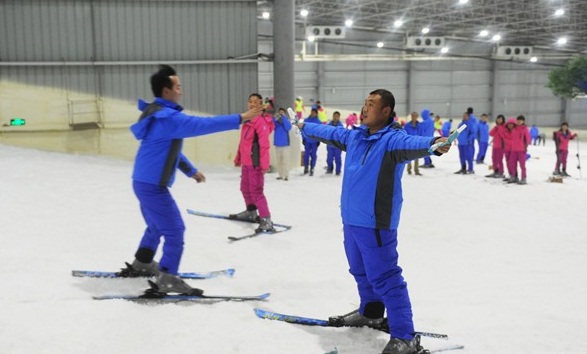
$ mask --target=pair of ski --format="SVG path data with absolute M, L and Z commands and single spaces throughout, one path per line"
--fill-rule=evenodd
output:
M 151 301 L 164 302 L 193 301 L 197 302 L 206 301 L 257 301 L 266 299 L 270 296 L 270 292 L 258 295 L 249 296 L 231 295 L 174 295 L 158 292 L 153 282 L 149 281 L 151 288 L 146 290 L 143 294 L 133 295 L 124 294 L 120 295 L 114 294 L 110 294 L 92 297 L 95 300 L 109 300 L 118 299 L 142 302 L 153 302 Z M 186 279 L 208 279 L 223 276 L 232 277 L 235 271 L 232 267 L 225 269 L 206 272 L 198 272 L 178 273 L 179 277 Z M 72 275 L 76 277 L 103 278 L 113 279 L 114 278 L 126 278 L 119 272 L 95 271 L 73 270 Z
M 254 311 L 257 317 L 265 319 L 280 321 L 289 323 L 309 326 L 332 327 L 341 327 L 341 326 L 334 324 L 327 320 L 307 317 L 289 315 L 265 310 L 259 308 L 255 308 Z M 451 345 L 431 350 L 423 349 L 417 354 L 426 354 L 454 350 L 464 349 L 464 345 Z M 429 332 L 414 332 L 414 335 L 439 339 L 448 339 L 448 335 Z M 374 329 L 389 333 L 389 327 L 383 327 L 381 328 L 374 328 Z
M 228 241 L 232 243 L 233 242 L 239 241 L 264 235 L 268 235 L 275 234 L 283 232 L 290 230 L 293 226 L 275 223 L 273 223 L 274 229 L 275 230 L 271 231 L 255 232 L 248 234 L 240 236 L 228 236 Z M 213 218 L 228 220 L 244 222 L 255 223 L 255 221 L 236 219 L 232 218 L 227 215 L 216 214 L 203 212 L 190 209 L 187 209 L 187 212 L 191 215 Z

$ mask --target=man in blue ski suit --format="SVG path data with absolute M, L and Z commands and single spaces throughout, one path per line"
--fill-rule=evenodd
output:
M 178 104 L 182 94 L 180 81 L 175 70 L 168 65 L 161 65 L 158 71 L 152 75 L 150 81 L 155 100 L 149 104 L 139 99 L 139 108 L 142 112 L 137 123 L 133 124 L 130 129 L 136 138 L 141 141 L 135 160 L 132 178 L 134 191 L 140 203 L 140 209 L 147 226 L 135 255 L 135 261 L 120 273 L 126 276 L 158 275 L 156 283 L 160 292 L 169 292 L 200 295 L 203 291 L 191 287 L 177 277 L 179 265 L 183 251 L 185 226 L 178 208 L 169 190 L 173 183 L 177 169 L 198 182 L 204 182 L 204 177 L 181 152 L 183 139 L 238 128 L 242 122 L 250 120 L 262 112 L 262 107 L 250 110 L 245 113 L 207 118 L 191 116 L 182 113 L 183 108 Z M 153 260 L 162 236 L 164 238 L 163 253 L 159 263 Z
M 472 108 L 468 108 L 468 111 L 464 113 L 461 123 L 456 127 L 459 128 L 466 123 L 467 127 L 457 138 L 461 168 L 461 169 L 455 172 L 455 174 L 474 174 L 474 169 L 473 164 L 475 148 L 474 147 L 475 138 L 477 137 L 477 121 L 472 112 Z
M 316 140 L 302 136 L 302 139 L 304 147 L 304 155 L 303 159 L 304 165 L 304 174 L 308 174 L 308 172 L 310 176 L 313 176 L 317 158 L 317 150 L 320 143 Z M 307 123 L 318 124 L 322 124 L 318 117 L 318 111 L 316 108 L 312 108 L 311 111 L 310 116 L 303 120 Z
M 423 120 L 419 127 L 421 130 L 421 136 L 432 138 L 434 135 L 435 128 L 434 127 L 434 121 L 431 115 L 430 110 L 426 109 L 421 111 L 421 116 Z M 432 163 L 430 156 L 424 156 L 424 164 L 420 168 L 433 168 L 435 167 Z
M 370 93 L 365 102 L 363 125 L 354 130 L 340 129 L 326 125 L 298 123 L 303 135 L 336 146 L 346 152 L 341 199 L 341 214 L 344 227 L 344 246 L 351 273 L 357 282 L 360 299 L 360 308 L 346 315 L 329 318 L 332 324 L 337 325 L 381 327 L 386 309 L 391 337 L 382 354 L 403 354 L 416 352 L 419 347 L 419 337 L 415 336 L 411 306 L 406 283 L 402 275 L 402 270 L 398 264 L 397 232 L 402 204 L 402 193 L 401 178 L 407 161 L 430 155 L 428 150 L 434 142 L 446 142 L 447 138 L 410 136 L 393 121 L 395 99 L 389 90 L 379 89 Z M 445 145 L 434 152 L 438 155 L 448 152 L 451 145 Z
M 342 163 L 342 158 L 341 160 L 342 151 L 336 147 L 331 145 L 327 145 L 327 156 L 326 160 L 327 164 L 327 169 L 326 173 L 331 175 L 334 171 L 338 177 L 341 173 Z M 336 111 L 333 113 L 333 117 L 331 121 L 327 123 L 328 125 L 340 128 L 344 128 L 343 124 L 340 121 L 340 112 Z
M 484 163 L 484 160 L 488 146 L 489 142 L 489 134 L 488 115 L 483 113 L 480 118 L 480 119 L 477 123 L 477 138 L 479 148 L 476 159 L 476 163 L 480 164 Z

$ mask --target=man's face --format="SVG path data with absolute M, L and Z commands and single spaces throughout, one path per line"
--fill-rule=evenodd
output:
M 483 122 L 487 122 L 488 121 L 488 117 L 487 115 L 483 115 L 482 114 L 481 119 Z
M 333 114 L 333 120 L 334 122 L 338 122 L 340 119 L 340 114 Z
M 166 87 L 163 88 L 162 94 L 162 98 L 163 98 L 178 104 L 181 99 L 182 95 L 182 88 L 180 80 L 178 76 L 174 75 L 169 77 L 172 83 L 172 85 L 171 89 Z
M 518 119 L 517 118 L 516 123 L 518 126 L 526 124 L 525 123 L 525 121 L 520 119 Z
M 469 119 L 469 115 L 468 113 L 464 113 L 463 116 L 462 120 L 465 121 L 467 121 Z
M 254 108 L 261 107 L 263 104 L 262 99 L 261 99 L 256 96 L 251 96 L 248 101 L 248 109 L 252 109 Z
M 411 121 L 413 122 L 417 121 L 418 117 L 418 114 L 414 113 L 412 113 L 410 117 L 411 117 Z
M 363 120 L 363 124 L 370 128 L 376 128 L 384 126 L 387 122 L 391 113 L 391 107 L 382 107 L 381 96 L 379 95 L 370 95 L 366 98 L 363 110 L 364 119 Z

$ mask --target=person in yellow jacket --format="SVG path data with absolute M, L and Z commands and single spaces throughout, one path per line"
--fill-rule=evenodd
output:
M 295 112 L 298 120 L 304 119 L 303 118 L 303 116 L 305 112 L 305 108 L 303 102 L 303 98 L 300 96 L 298 96 L 295 100 Z
M 326 124 L 328 121 L 328 116 L 326 111 L 319 100 L 317 100 L 315 105 L 312 108 L 317 110 L 318 114 L 318 118 L 322 124 Z

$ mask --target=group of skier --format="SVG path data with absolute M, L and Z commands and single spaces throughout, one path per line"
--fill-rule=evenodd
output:
M 391 92 L 381 89 L 370 92 L 362 110 L 363 124 L 355 130 L 341 128 L 340 114 L 334 114 L 331 124 L 319 124 L 308 119 L 303 123 L 296 123 L 306 141 L 319 141 L 348 152 L 342 184 L 341 211 L 344 227 L 344 245 L 351 272 L 359 288 L 360 306 L 356 311 L 330 319 L 342 325 L 380 327 L 389 326 L 390 340 L 381 353 L 388 354 L 404 354 L 420 352 L 419 336 L 414 333 L 411 306 L 405 281 L 398 263 L 397 236 L 402 200 L 401 179 L 406 161 L 431 155 L 429 148 L 436 143 L 445 143 L 447 138 L 410 136 L 394 122 L 395 98 Z M 178 208 L 169 190 L 178 169 L 198 182 L 204 182 L 205 178 L 181 152 L 183 139 L 241 127 L 240 142 L 234 164 L 241 167 L 241 188 L 246 208 L 243 212 L 231 215 L 232 218 L 259 222 L 258 232 L 272 232 L 273 226 L 269 209 L 263 191 L 265 173 L 269 168 L 269 135 L 275 128 L 274 118 L 265 111 L 262 98 L 259 94 L 250 94 L 248 102 L 248 110 L 241 114 L 204 118 L 186 115 L 179 103 L 182 93 L 181 83 L 177 71 L 164 64 L 151 77 L 151 85 L 155 98 L 152 103 L 138 102 L 142 115 L 130 129 L 140 142 L 133 173 L 133 187 L 147 226 L 136 252 L 134 261 L 123 270 L 127 276 L 156 276 L 152 291 L 202 296 L 203 290 L 191 287 L 177 275 L 182 254 L 185 226 Z M 161 238 L 164 238 L 163 255 L 158 263 L 154 259 Z M 433 153 L 439 155 L 449 151 L 451 144 L 443 144 Z M 340 174 L 340 163 L 335 173 Z
M 447 153 L 451 147 L 439 122 L 435 125 L 429 110 L 422 111 L 423 123 L 417 123 L 417 115 L 402 128 L 395 118 L 395 96 L 384 88 L 369 93 L 361 110 L 361 125 L 346 130 L 340 121 L 340 112 L 334 112 L 329 123 L 320 118 L 321 106 L 312 107 L 310 114 L 303 122 L 299 119 L 303 105 L 296 101 L 296 119 L 293 123 L 300 130 L 306 151 L 304 173 L 313 175 L 316 162 L 316 149 L 319 143 L 328 144 L 327 173 L 341 174 L 341 150 L 346 152 L 341 195 L 341 215 L 344 227 L 344 247 L 351 274 L 356 281 L 360 300 L 359 308 L 347 314 L 330 318 L 331 323 L 343 326 L 365 326 L 389 330 L 390 338 L 382 354 L 409 354 L 422 352 L 419 337 L 414 331 L 411 305 L 405 280 L 398 262 L 398 228 L 403 199 L 401 181 L 405 166 L 410 161 Z M 140 204 L 140 209 L 147 226 L 131 264 L 121 272 L 125 276 L 157 276 L 152 289 L 164 294 L 173 293 L 201 296 L 204 290 L 191 287 L 177 275 L 182 254 L 185 226 L 178 208 L 169 190 L 178 170 L 200 183 L 206 179 L 181 152 L 183 139 L 233 129 L 241 129 L 239 144 L 234 164 L 241 168 L 240 188 L 246 209 L 228 217 L 258 223 L 257 233 L 270 233 L 275 231 L 264 190 L 265 173 L 269 170 L 270 134 L 275 131 L 274 146 L 287 147 L 292 123 L 282 107 L 274 114 L 268 111 L 261 95 L 254 93 L 248 97 L 248 109 L 245 113 L 207 118 L 185 115 L 179 103 L 183 91 L 177 71 L 166 65 L 162 65 L 151 77 L 151 85 L 155 99 L 151 104 L 139 100 L 140 118 L 130 129 L 140 142 L 134 166 L 133 187 Z M 506 121 L 503 116 L 498 116 L 495 127 L 487 135 L 493 136 L 493 162 L 495 170 L 491 177 L 504 176 L 502 155 L 506 156 L 508 169 L 519 163 L 522 170 L 521 179 L 510 169 L 510 179 L 525 184 L 525 153 L 530 137 L 522 116 Z M 488 121 L 485 114 L 478 123 L 471 107 L 463 116 L 463 123 L 469 127 L 459 136 L 458 145 L 462 167 L 458 173 L 468 174 L 472 170 L 473 142 Z M 556 134 L 558 160 L 555 173 L 566 174 L 567 141 L 577 136 L 568 132 L 568 126 L 564 124 Z M 163 252 L 159 262 L 153 260 L 162 237 L 164 239 Z M 477 162 L 483 162 L 485 145 L 481 145 Z M 287 180 L 287 173 L 281 166 L 278 179 Z M 424 163 L 433 167 L 431 159 Z

